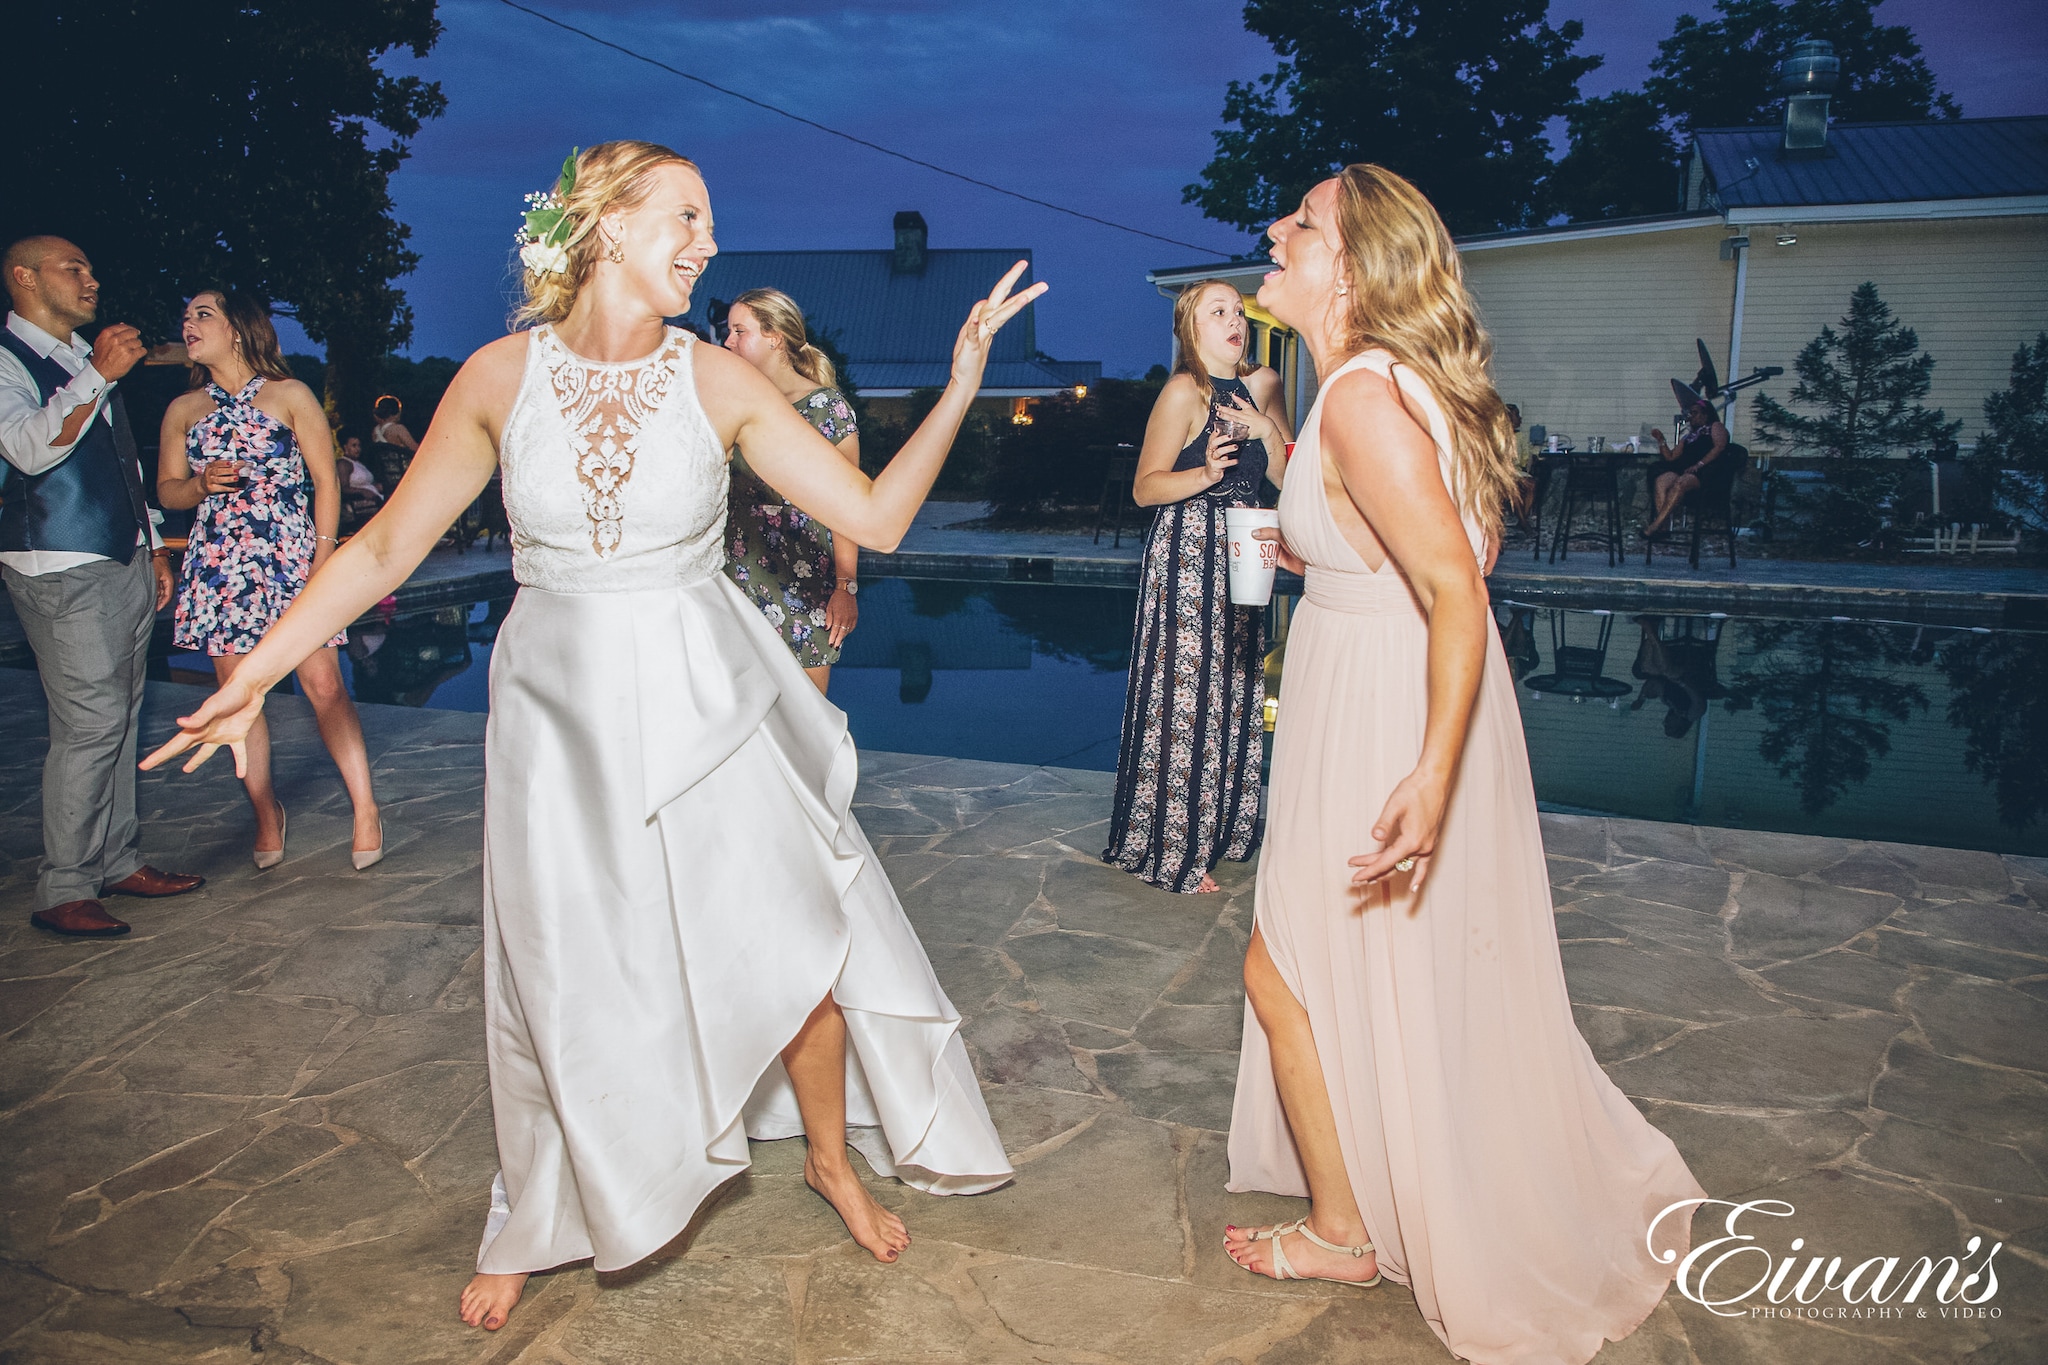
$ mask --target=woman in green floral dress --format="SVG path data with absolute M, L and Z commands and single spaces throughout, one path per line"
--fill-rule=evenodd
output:
M 732 455 L 727 534 L 727 574 L 780 632 L 813 682 L 824 692 L 844 638 L 856 625 L 858 546 L 843 538 L 836 545 L 831 531 L 789 503 L 754 474 L 736 449 Z M 851 464 L 860 465 L 855 415 L 835 385 L 835 369 L 823 352 L 809 342 L 803 315 L 794 301 L 776 289 L 754 289 L 741 294 L 730 306 L 726 347 L 758 368 Z

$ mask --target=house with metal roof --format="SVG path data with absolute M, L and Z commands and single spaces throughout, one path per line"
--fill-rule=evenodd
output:
M 1575 438 L 1625 439 L 1672 420 L 1669 378 L 1690 378 L 1698 368 L 1695 339 L 1704 339 L 1726 379 L 1769 365 L 1787 369 L 1767 390 L 1787 399 L 1798 350 L 1847 312 L 1850 292 L 1868 280 L 1936 362 L 1928 403 L 1963 421 L 1966 445 L 1981 427 L 1984 396 L 2007 385 L 2013 352 L 2048 326 L 2048 116 L 1829 125 L 1823 92 L 1794 94 L 1781 126 L 1700 130 L 1686 152 L 1681 201 L 1672 213 L 1457 238 L 1465 274 L 1494 340 L 1496 382 L 1529 423 Z M 1312 369 L 1291 338 L 1260 311 L 1257 343 L 1289 379 L 1291 402 L 1304 411 L 1315 390 Z M 1265 265 L 1156 269 L 1147 278 L 1167 294 L 1207 276 L 1224 276 L 1253 296 Z M 1745 399 L 1728 414 L 1730 428 L 1756 451 Z
M 684 322 L 714 335 L 731 300 L 748 289 L 772 286 L 798 302 L 813 333 L 829 337 L 845 357 L 858 390 L 865 399 L 905 398 L 919 389 L 946 385 L 955 339 L 975 300 L 982 298 L 1016 261 L 1032 259 L 1030 248 L 931 248 L 926 220 L 915 210 L 895 214 L 893 247 L 880 249 L 720 252 L 711 261 Z M 1085 387 L 1100 378 L 1100 361 L 1059 361 L 1043 354 L 1037 347 L 1034 302 L 997 334 L 979 398 L 1004 401 L 1005 412 L 1033 399 Z M 1033 282 L 1029 268 L 1015 286 L 1020 289 Z

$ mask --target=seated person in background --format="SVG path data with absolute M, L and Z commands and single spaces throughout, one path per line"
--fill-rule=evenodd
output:
M 396 396 L 386 395 L 378 398 L 373 409 L 376 420 L 370 433 L 369 465 L 384 495 L 389 496 L 402 478 L 418 448 L 417 441 L 404 423 L 402 402 Z
M 350 435 L 344 440 L 341 454 L 336 461 L 342 501 L 340 524 L 342 534 L 353 533 L 381 507 L 384 497 L 363 460 L 361 439 Z
M 1687 410 L 1689 428 L 1676 449 L 1669 445 L 1661 428 L 1651 432 L 1665 465 L 1653 475 L 1652 486 L 1655 509 L 1653 518 L 1643 529 L 1645 539 L 1660 533 L 1686 496 L 1705 488 L 1711 503 L 1724 498 L 1741 461 L 1724 457 L 1729 447 L 1729 434 L 1710 403 L 1699 399 Z

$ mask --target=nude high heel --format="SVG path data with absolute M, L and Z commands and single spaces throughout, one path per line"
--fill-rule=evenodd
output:
M 268 870 L 277 866 L 284 860 L 285 854 L 283 846 L 287 825 L 288 817 L 281 802 L 277 802 L 280 827 L 280 847 L 275 850 L 253 850 L 253 862 L 259 871 Z
M 384 857 L 383 834 L 380 813 L 378 843 L 374 848 L 367 850 L 351 850 L 351 861 L 355 870 L 363 871 L 382 861 Z

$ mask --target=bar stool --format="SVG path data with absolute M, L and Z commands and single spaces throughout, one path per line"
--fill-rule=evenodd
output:
M 1543 554 L 1542 531 L 1544 505 L 1548 497 L 1558 461 L 1554 458 L 1546 459 L 1544 452 L 1539 451 L 1532 455 L 1530 469 L 1523 482 L 1527 496 L 1526 505 L 1516 514 L 1523 528 L 1530 533 L 1532 544 L 1532 561 L 1540 562 Z
M 1569 558 L 1569 544 L 1574 540 L 1599 542 L 1606 548 L 1610 568 L 1618 563 L 1623 541 L 1617 468 L 1615 462 L 1604 455 L 1574 455 L 1566 462 L 1563 504 L 1551 548 L 1550 563 Z M 1604 527 L 1584 531 L 1574 530 L 1574 516 L 1582 505 L 1589 508 L 1605 507 Z
M 1689 540 L 1689 567 L 1699 569 L 1703 539 L 1711 533 L 1725 536 L 1730 569 L 1737 567 L 1734 501 L 1735 486 L 1748 466 L 1749 453 L 1745 446 L 1730 443 L 1719 458 L 1731 461 L 1734 467 L 1717 496 L 1709 496 L 1706 489 L 1697 489 L 1686 495 L 1663 531 L 1645 541 L 1644 563 L 1648 566 L 1656 542 L 1674 543 L 1682 539 Z

